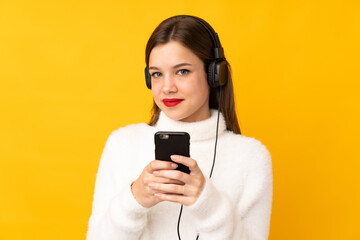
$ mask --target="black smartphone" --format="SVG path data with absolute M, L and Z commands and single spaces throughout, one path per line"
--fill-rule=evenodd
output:
M 176 132 L 160 131 L 155 133 L 154 137 L 155 145 L 155 159 L 158 160 L 170 161 L 173 162 L 170 157 L 172 155 L 180 155 L 190 157 L 190 135 L 186 132 Z M 186 166 L 182 164 L 176 163 L 179 166 L 175 169 L 183 172 L 189 174 L 191 170 Z

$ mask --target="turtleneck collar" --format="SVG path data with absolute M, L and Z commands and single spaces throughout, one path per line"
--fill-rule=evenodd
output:
M 215 138 L 216 134 L 217 115 L 218 111 L 211 109 L 210 112 L 211 116 L 204 120 L 196 122 L 185 122 L 173 120 L 169 118 L 161 111 L 157 122 L 155 126 L 157 131 L 179 131 L 188 132 L 190 135 L 190 142 L 197 141 L 205 140 Z M 220 112 L 219 123 L 219 137 L 226 129 L 226 124 L 223 116 Z

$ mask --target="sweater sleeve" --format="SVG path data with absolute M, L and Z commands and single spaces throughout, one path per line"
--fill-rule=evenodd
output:
M 263 151 L 259 154 L 253 156 L 252 164 L 246 169 L 247 173 L 245 179 L 244 188 L 238 200 L 234 201 L 232 197 L 228 193 L 217 188 L 211 179 L 206 179 L 206 184 L 201 194 L 196 202 L 188 208 L 194 217 L 198 231 L 200 235 L 199 239 L 216 240 L 263 240 L 268 239 L 272 200 L 272 175 L 271 158 L 269 153 L 263 145 L 262 147 Z
M 204 188 L 201 194 L 195 203 L 188 208 L 194 217 L 195 223 L 198 231 L 200 235 L 200 239 L 217 240 L 226 239 L 230 239 L 231 234 L 234 224 L 234 215 L 233 211 L 234 207 L 232 203 L 226 194 L 221 193 L 214 185 L 211 180 L 207 178 Z
M 109 240 L 122 239 L 132 240 L 139 239 L 147 223 L 147 215 L 148 209 L 141 206 L 134 198 L 131 191 L 131 182 L 136 179 L 131 179 L 131 177 L 123 167 L 119 166 L 122 160 L 127 162 L 127 159 L 121 159 L 121 146 L 124 146 L 120 137 L 113 133 L 108 139 L 101 157 L 96 179 L 94 196 L 92 210 L 92 214 L 89 221 L 87 236 L 87 240 L 94 240 L 105 239 Z

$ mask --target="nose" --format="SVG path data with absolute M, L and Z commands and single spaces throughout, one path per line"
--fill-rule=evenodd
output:
M 174 93 L 177 92 L 177 88 L 175 78 L 169 75 L 166 75 L 164 78 L 162 89 L 162 91 L 166 94 Z

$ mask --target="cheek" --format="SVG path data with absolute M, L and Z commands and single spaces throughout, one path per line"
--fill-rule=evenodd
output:
M 158 103 L 160 100 L 160 89 L 159 87 L 155 85 L 156 86 L 152 86 L 152 94 L 154 99 L 157 104 L 158 104 Z
M 209 88 L 206 77 L 206 74 L 201 72 L 196 74 L 190 78 L 185 82 L 181 86 L 181 87 L 183 90 L 185 92 L 192 95 L 197 95 L 201 94 L 202 95 L 208 91 L 209 91 Z
M 210 90 L 208 86 L 207 85 L 203 88 L 201 88 L 203 89 L 196 94 L 198 94 L 198 98 L 200 102 L 207 101 L 208 101 L 210 93 Z
M 188 88 L 188 91 L 192 93 L 192 94 L 196 96 L 196 98 L 200 99 L 207 98 L 210 92 L 210 88 L 207 82 L 206 77 L 205 79 L 202 75 L 201 77 L 201 80 L 197 81 L 196 84 Z
M 191 87 L 187 86 L 182 89 L 183 90 L 182 92 L 183 94 L 192 104 L 201 105 L 205 102 L 208 101 L 209 97 L 210 90 L 208 85 L 199 84 L 197 85 L 192 85 Z

